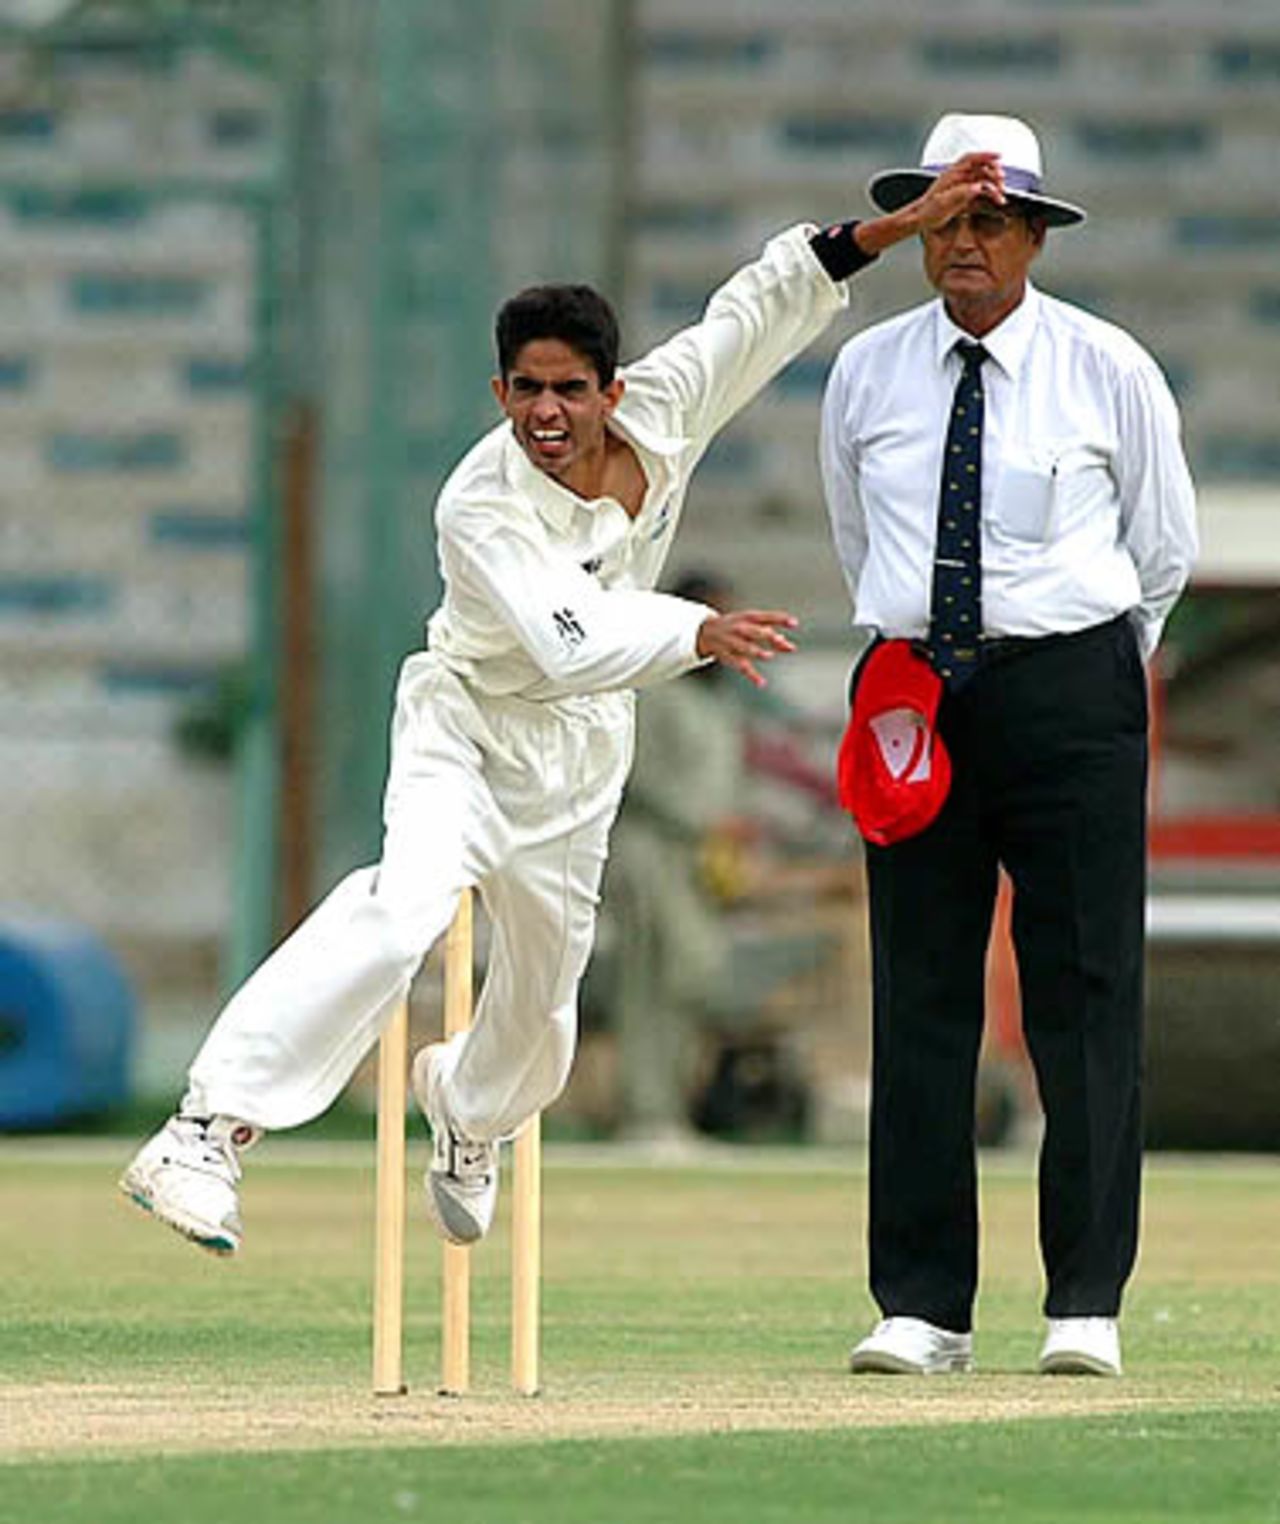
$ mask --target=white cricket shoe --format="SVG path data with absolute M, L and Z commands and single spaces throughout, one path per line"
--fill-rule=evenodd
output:
M 911 1374 L 927 1375 L 969 1371 L 972 1366 L 972 1334 L 952 1332 L 915 1317 L 895 1316 L 884 1319 L 852 1350 L 849 1369 L 854 1373 Z
M 1095 1316 L 1049 1319 L 1047 1336 L 1039 1359 L 1039 1369 L 1042 1374 L 1118 1376 L 1122 1373 L 1120 1346 L 1117 1322 L 1114 1318 Z
M 236 1187 L 242 1175 L 238 1154 L 258 1139 L 261 1130 L 230 1118 L 197 1119 L 175 1115 L 142 1147 L 120 1179 L 119 1187 L 133 1202 L 204 1249 L 221 1256 L 233 1255 L 240 1248 L 243 1230 Z
M 433 1137 L 433 1156 L 424 1178 L 427 1211 L 442 1237 L 455 1244 L 468 1245 L 477 1242 L 488 1233 L 494 1216 L 499 1180 L 499 1145 L 470 1140 L 455 1132 L 446 1119 L 438 1097 L 437 1058 L 445 1044 L 431 1044 L 418 1051 L 412 1066 L 412 1090 Z

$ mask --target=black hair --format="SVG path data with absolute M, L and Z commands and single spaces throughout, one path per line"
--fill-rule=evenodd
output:
M 608 301 L 590 286 L 558 284 L 529 287 L 506 301 L 498 312 L 495 324 L 495 338 L 500 375 L 507 378 L 523 345 L 539 339 L 558 339 L 588 360 L 596 371 L 601 388 L 612 382 L 618 363 L 620 338 L 617 318 Z

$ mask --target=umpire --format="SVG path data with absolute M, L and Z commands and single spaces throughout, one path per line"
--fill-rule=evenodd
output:
M 1084 212 L 1043 192 L 1039 143 L 1031 127 L 1011 117 L 945 115 L 928 137 L 919 167 L 876 175 L 869 192 L 881 208 L 899 206 L 964 152 L 999 153 L 1006 199 L 988 199 L 921 235 L 925 275 L 940 297 L 856 335 L 839 354 L 823 405 L 822 465 L 834 537 L 860 626 L 925 650 L 943 685 L 936 729 L 953 765 L 951 791 L 935 820 L 914 836 L 866 848 L 873 966 L 873 1049 L 869 1250 L 871 1289 L 884 1318 L 852 1352 L 853 1371 L 922 1372 L 969 1369 L 979 1255 L 973 1093 L 984 1017 L 984 969 L 999 867 L 1009 873 L 1025 1032 L 1046 1117 L 1038 1196 L 1048 1324 L 1038 1367 L 1046 1373 L 1120 1374 L 1119 1304 L 1136 1255 L 1139 1216 L 1147 747 L 1145 667 L 1196 554 L 1193 494 L 1173 400 L 1157 365 L 1128 334 L 1034 288 L 1027 276 L 1051 229 L 1084 222 Z

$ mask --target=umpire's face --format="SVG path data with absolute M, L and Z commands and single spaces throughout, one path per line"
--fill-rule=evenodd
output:
M 1021 303 L 1025 291 L 1030 267 L 1044 245 L 1045 227 L 1042 220 L 1025 215 L 1012 203 L 1002 206 L 981 199 L 967 212 L 923 234 L 925 274 L 959 325 L 976 334 L 990 330 Z
M 623 381 L 618 377 L 602 387 L 594 363 L 560 339 L 534 339 L 521 346 L 507 375 L 493 379 L 494 393 L 513 426 L 516 439 L 533 465 L 572 489 L 599 460 L 605 448 L 606 421 L 623 394 Z

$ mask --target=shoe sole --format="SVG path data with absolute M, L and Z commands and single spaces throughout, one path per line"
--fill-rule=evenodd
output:
M 972 1358 L 962 1356 L 948 1357 L 945 1361 L 924 1365 L 884 1351 L 868 1351 L 861 1353 L 856 1352 L 850 1357 L 849 1370 L 853 1374 L 918 1375 L 924 1376 L 969 1373 L 972 1369 Z
M 478 1231 L 470 1236 L 461 1236 L 445 1220 L 436 1203 L 431 1172 L 429 1168 L 423 1175 L 424 1200 L 428 1218 L 439 1236 L 446 1242 L 457 1247 L 470 1247 L 484 1239 L 486 1232 Z M 410 1088 L 428 1131 L 432 1131 L 429 1115 L 428 1096 L 431 1056 L 444 1043 L 432 1043 L 421 1049 L 415 1057 L 411 1067 Z
M 470 1237 L 462 1237 L 449 1227 L 437 1207 L 435 1200 L 430 1171 L 423 1176 L 425 1207 L 429 1218 L 438 1235 L 446 1242 L 453 1246 L 466 1248 L 480 1242 L 486 1235 L 480 1231 Z
M 126 1175 L 117 1184 L 122 1195 L 136 1207 L 198 1247 L 218 1258 L 230 1258 L 238 1252 L 240 1241 L 226 1234 L 211 1234 L 205 1229 L 160 1210 L 141 1186 L 131 1182 Z
M 1108 1361 L 1080 1352 L 1064 1352 L 1043 1357 L 1039 1364 L 1040 1374 L 1051 1375 L 1117 1377 L 1121 1374 L 1120 1369 Z

